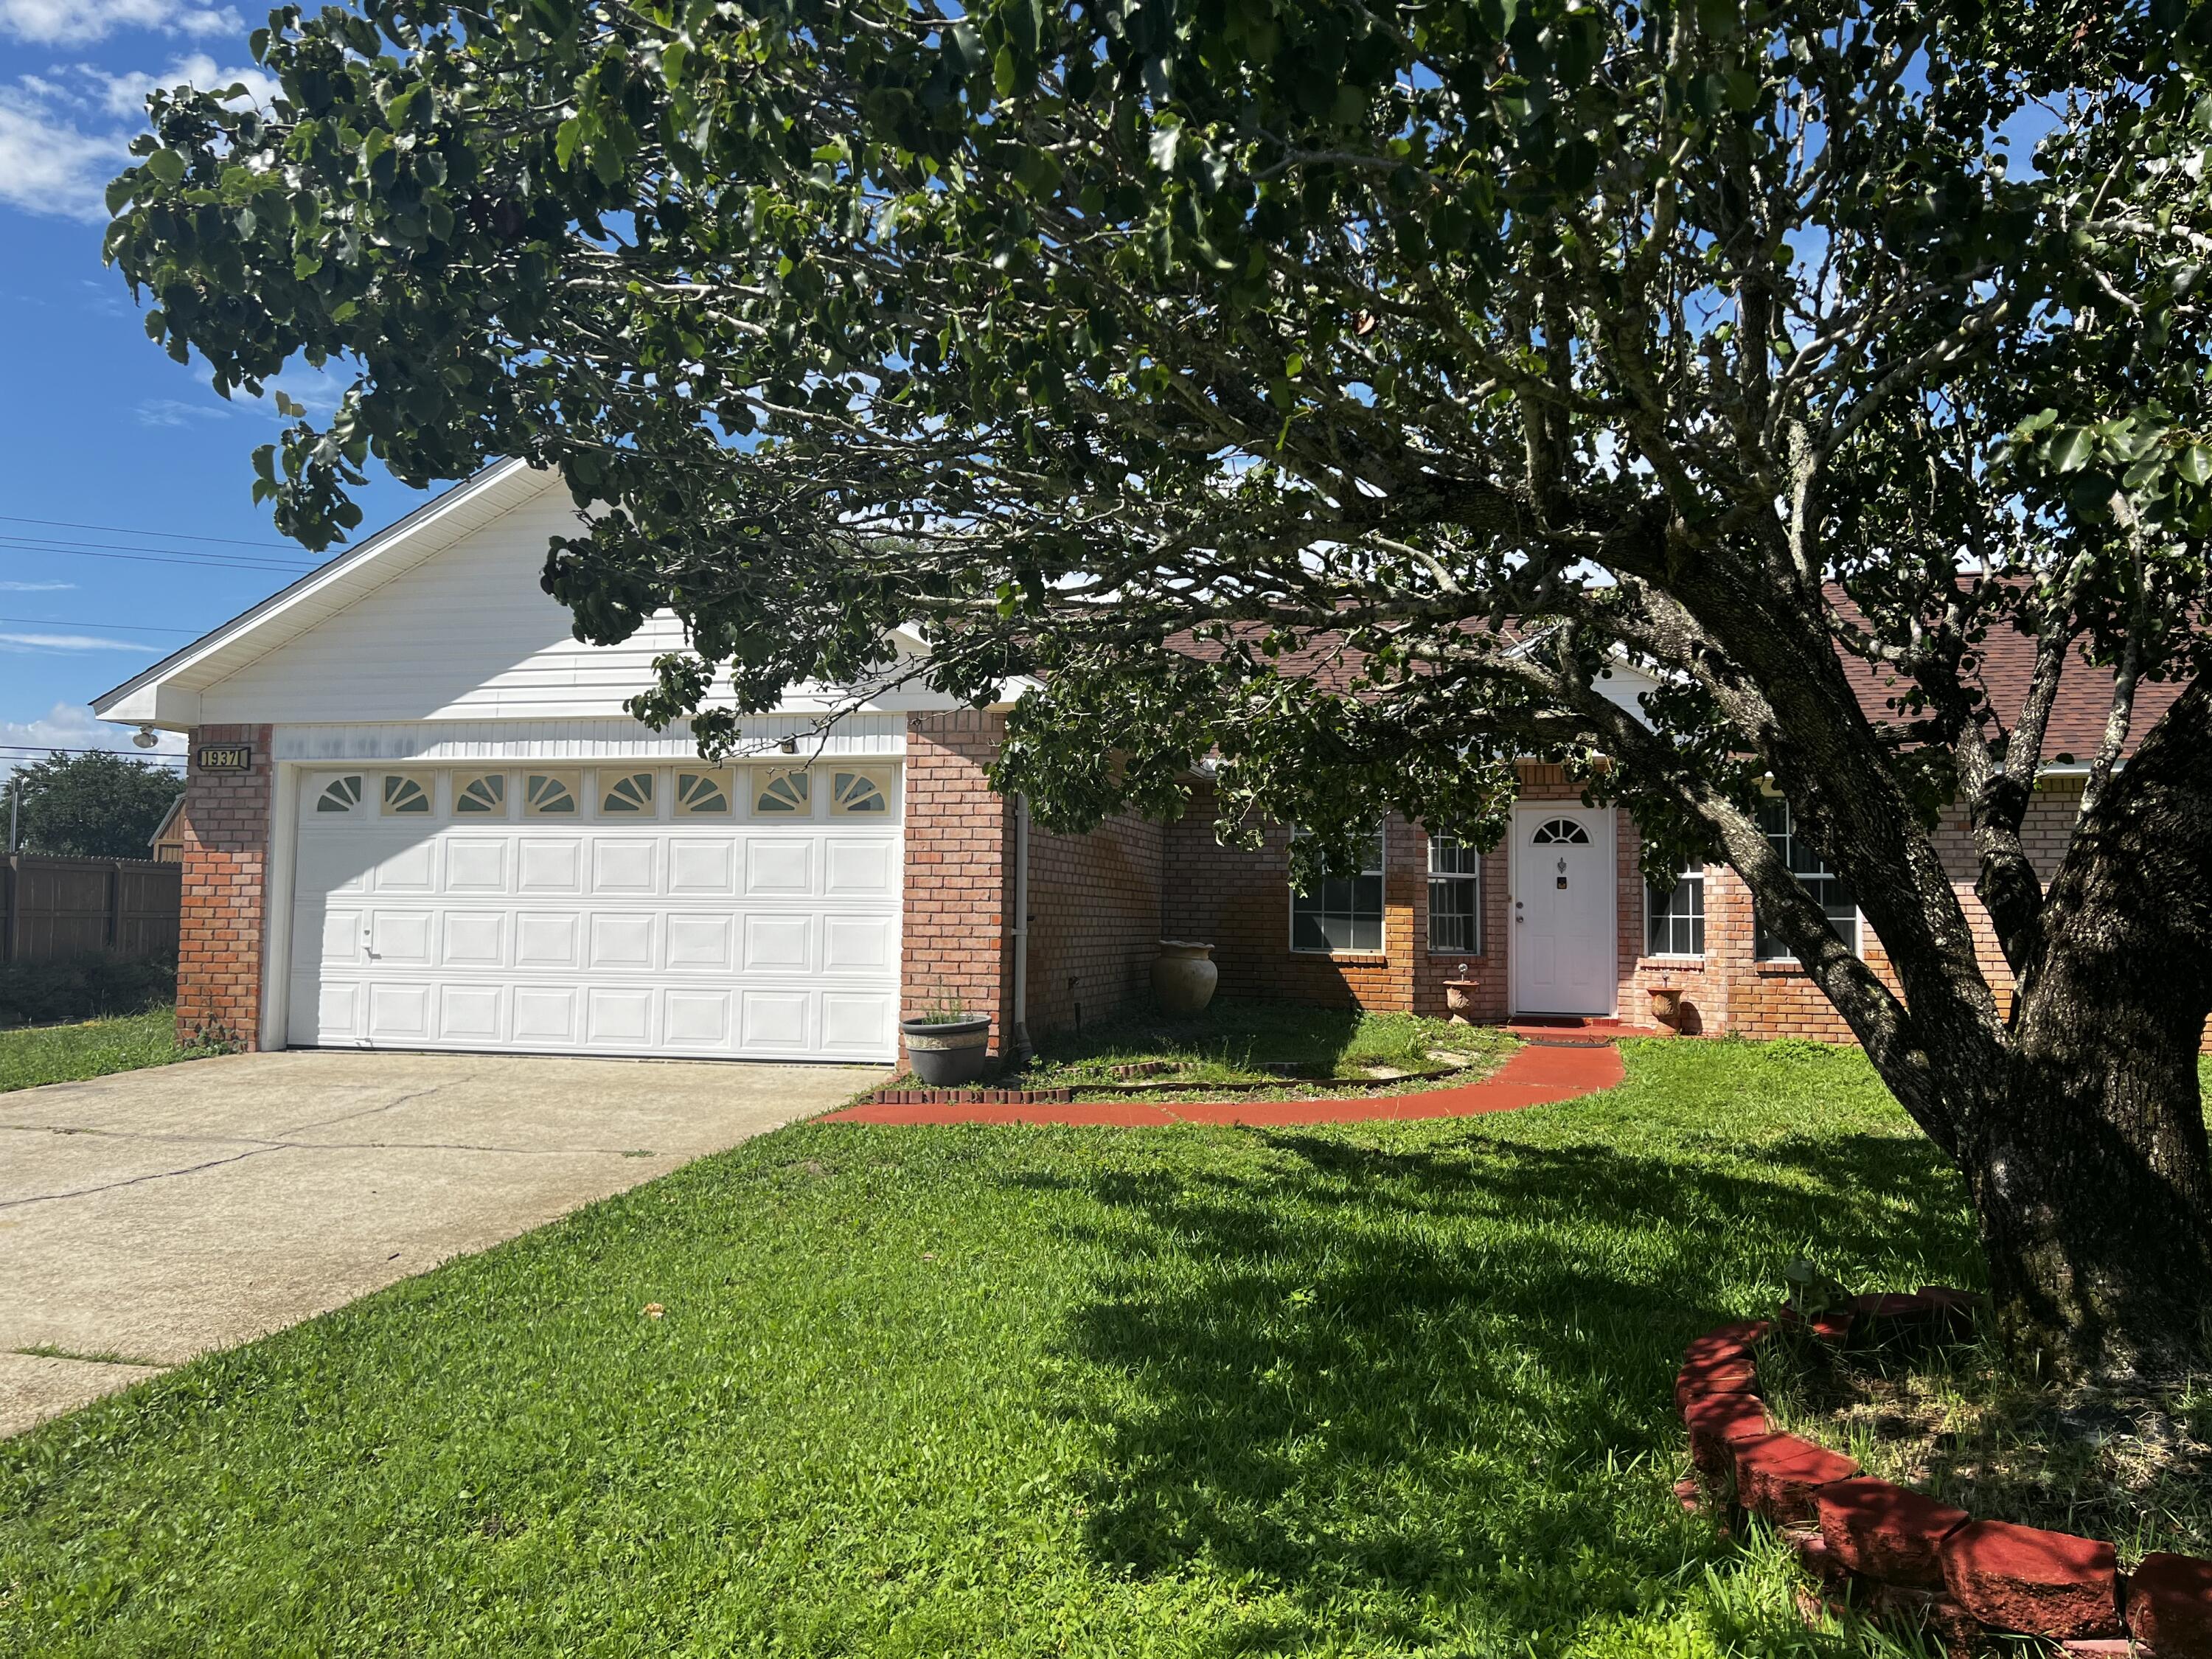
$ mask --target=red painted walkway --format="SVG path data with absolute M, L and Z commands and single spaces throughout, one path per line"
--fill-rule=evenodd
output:
M 1147 1099 L 1036 1105 L 950 1104 L 860 1104 L 829 1114 L 817 1121 L 896 1125 L 1004 1124 L 1014 1123 L 1136 1127 L 1184 1122 L 1267 1127 L 1379 1120 L 1464 1117 L 1551 1103 L 1612 1088 L 1624 1079 L 1624 1068 L 1617 1048 L 1609 1044 L 1565 1046 L 1532 1043 L 1519 1049 L 1488 1079 L 1463 1087 L 1400 1095 L 1297 1100 L 1164 1103 Z

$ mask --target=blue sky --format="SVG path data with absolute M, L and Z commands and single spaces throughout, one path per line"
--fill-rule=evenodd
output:
M 280 538 L 251 498 L 251 452 L 280 428 L 273 409 L 225 402 L 210 390 L 204 366 L 178 366 L 145 337 L 137 308 L 118 276 L 100 263 L 101 189 L 123 163 L 147 86 L 256 80 L 244 42 L 261 13 L 184 0 L 0 0 L 0 770 L 20 744 L 128 748 L 127 732 L 93 720 L 86 702 L 276 590 L 317 559 Z M 366 531 L 392 521 L 421 497 L 380 474 L 362 497 Z M 334 391 L 305 373 L 284 388 L 313 407 L 327 407 Z

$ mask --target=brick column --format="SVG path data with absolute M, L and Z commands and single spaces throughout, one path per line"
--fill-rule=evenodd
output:
M 902 934 L 902 1016 L 937 1002 L 957 999 L 970 1016 L 992 1018 L 994 1054 L 1009 1039 L 1012 969 L 1007 922 L 1012 902 L 1014 817 L 1011 802 L 992 791 L 984 772 L 1003 743 L 1004 718 L 997 714 L 965 710 L 947 714 L 909 716 L 905 775 L 905 902 Z
M 273 786 L 270 726 L 204 726 L 192 732 L 193 748 L 207 743 L 246 743 L 252 748 L 252 769 L 245 773 L 203 774 L 195 769 L 188 775 L 185 806 L 175 830 L 184 842 L 176 1027 L 180 1042 L 216 1027 L 249 1050 L 259 1048 L 265 889 Z

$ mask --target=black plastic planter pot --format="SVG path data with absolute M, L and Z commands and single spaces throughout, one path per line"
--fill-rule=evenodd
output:
M 986 1017 L 952 1022 L 902 1021 L 901 1029 L 914 1071 L 924 1085 L 933 1087 L 952 1087 L 971 1083 L 981 1075 L 987 1064 L 991 1020 Z

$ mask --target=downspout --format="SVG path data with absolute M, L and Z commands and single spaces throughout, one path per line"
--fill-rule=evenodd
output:
M 1034 1054 L 1026 1024 L 1026 1001 L 1029 974 L 1028 940 L 1030 816 L 1026 794 L 1016 796 L 1017 812 L 1012 925 L 1011 928 L 1014 953 L 1012 1016 L 1008 1040 L 1016 1060 L 1025 1065 Z

